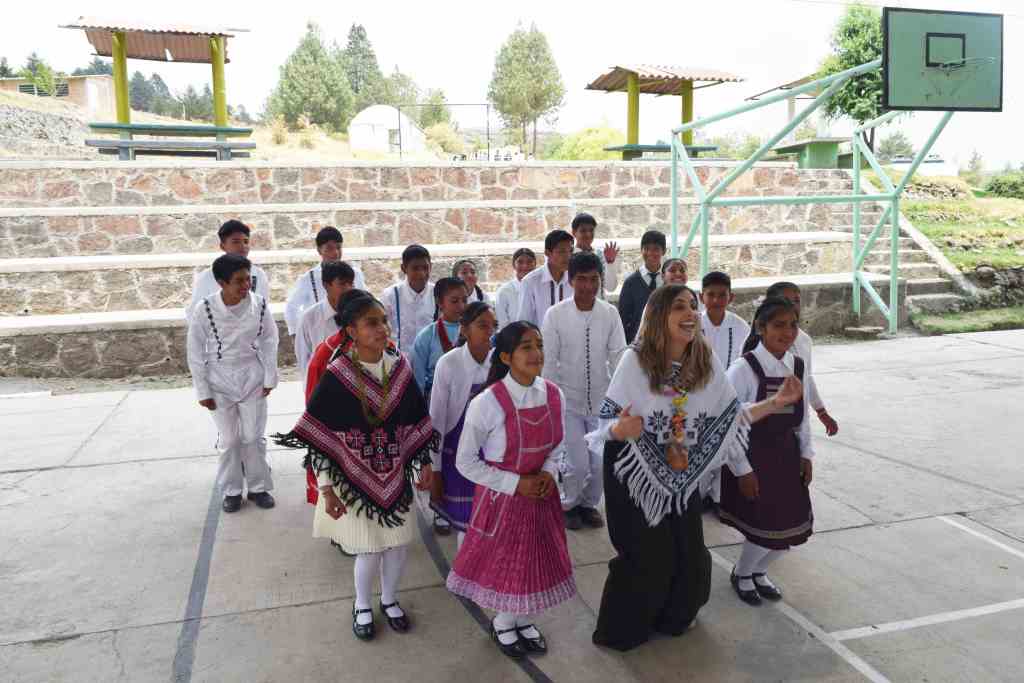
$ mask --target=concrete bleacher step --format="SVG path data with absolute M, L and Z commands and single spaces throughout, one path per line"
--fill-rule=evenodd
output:
M 929 262 L 930 258 L 926 251 L 919 249 L 914 249 L 900 248 L 897 252 L 899 262 L 902 266 L 908 264 Z M 865 265 L 888 265 L 890 258 L 890 250 L 884 250 L 876 249 L 868 253 L 865 259 Z
M 918 294 L 906 297 L 906 303 L 910 314 L 938 314 L 958 311 L 963 309 L 968 301 L 962 296 L 952 293 L 932 293 L 930 294 Z
M 934 278 L 925 278 L 911 279 L 907 280 L 907 295 L 912 296 L 928 294 L 940 294 L 953 293 L 955 289 L 951 280 L 941 277 Z
M 195 271 L 208 267 L 220 252 L 61 257 L 0 260 L 0 315 L 24 315 L 184 307 L 188 300 Z M 848 268 L 852 258 L 852 241 L 848 234 L 831 232 L 795 232 L 711 235 L 709 245 L 709 268 L 723 270 L 738 278 L 762 276 L 776 278 L 800 274 L 838 272 Z M 531 247 L 539 256 L 543 254 L 543 242 L 473 242 L 427 245 L 433 256 L 434 278 L 448 274 L 458 259 L 471 258 L 476 262 L 481 285 L 494 288 L 513 277 L 511 255 L 521 246 Z M 268 273 L 272 301 L 283 301 L 296 279 L 317 262 L 314 250 L 308 249 L 250 252 L 250 258 Z M 370 291 L 379 292 L 398 278 L 402 246 L 346 247 L 343 258 L 362 268 Z M 620 240 L 620 277 L 624 278 L 641 261 L 638 238 Z M 699 249 L 692 248 L 687 257 L 691 274 L 699 271 Z
M 910 279 L 935 278 L 940 277 L 942 271 L 937 264 L 929 262 L 924 263 L 914 263 L 900 264 L 899 273 L 901 278 Z M 880 274 L 889 274 L 889 268 L 887 264 L 885 265 L 866 265 L 863 269 L 867 271 Z
M 185 373 L 187 369 L 185 353 L 185 323 L 181 309 L 149 309 L 52 315 L 0 316 L 0 376 L 115 378 L 119 377 Z M 881 324 L 881 317 L 868 305 L 860 319 L 853 317 L 850 300 L 852 275 L 841 273 L 786 276 L 801 287 L 803 298 L 801 326 L 813 335 L 842 333 L 843 328 L 856 324 Z M 732 283 L 736 298 L 734 310 L 749 320 L 758 299 L 777 277 L 736 278 Z M 277 302 L 270 306 L 281 333 L 278 363 L 282 367 L 294 364 L 292 344 L 283 327 L 283 304 Z M 883 297 L 887 297 L 888 280 L 883 276 L 868 274 L 868 278 Z

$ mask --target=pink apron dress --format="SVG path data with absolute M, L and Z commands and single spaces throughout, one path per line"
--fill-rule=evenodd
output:
M 466 536 L 447 580 L 449 591 L 473 601 L 482 607 L 505 613 L 526 614 L 541 612 L 573 597 L 577 591 L 567 546 L 562 511 L 557 491 L 552 491 L 544 500 L 503 494 L 477 484 Z M 488 464 L 526 476 L 539 473 L 550 451 L 562 441 L 561 398 L 556 386 L 546 381 L 547 405 L 518 410 L 504 385 L 499 382 L 490 388 L 504 411 L 507 447 L 501 462 Z

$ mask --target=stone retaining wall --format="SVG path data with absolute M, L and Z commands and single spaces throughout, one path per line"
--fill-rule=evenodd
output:
M 199 267 L 182 266 L 150 268 L 124 266 L 118 269 L 0 273 L 0 315 L 34 315 L 184 307 L 190 297 L 193 278 Z M 734 278 L 842 272 L 849 269 L 852 258 L 852 242 L 800 242 L 712 246 L 709 256 L 711 269 L 725 270 Z M 271 300 L 283 302 L 297 278 L 315 264 L 315 259 L 302 263 L 260 263 L 271 279 Z M 475 256 L 481 285 L 492 291 L 513 276 L 510 253 Z M 400 258 L 354 261 L 363 269 L 369 290 L 378 293 L 393 282 L 400 271 Z M 620 273 L 623 278 L 641 263 L 639 249 L 635 245 L 621 253 Z M 434 259 L 434 278 L 448 275 L 459 256 Z M 691 248 L 688 260 L 689 273 L 699 273 L 699 251 Z
M 333 225 L 343 232 L 346 246 L 402 246 L 416 242 L 424 244 L 541 240 L 549 230 L 569 227 L 573 212 L 568 206 L 474 206 L 434 206 L 425 207 L 393 205 L 380 208 L 352 209 L 273 210 L 254 213 L 223 212 L 181 213 L 120 212 L 103 215 L 42 215 L 29 213 L 13 216 L 0 216 L 0 258 L 22 258 L 160 253 L 189 253 L 218 250 L 217 229 L 226 220 L 237 217 L 252 227 L 252 248 L 259 250 L 312 248 L 314 235 L 322 226 Z M 851 230 L 852 220 L 851 205 L 830 205 L 722 207 L 711 212 L 710 234 Z M 598 239 L 638 238 L 648 229 L 671 230 L 669 201 L 657 198 L 649 204 L 590 204 L 583 199 L 576 204 L 576 211 L 590 211 L 599 221 Z M 697 208 L 685 204 L 680 207 L 680 228 L 688 230 Z M 864 215 L 869 218 L 880 215 L 876 207 L 865 207 Z
M 250 163 L 176 165 L 85 162 L 34 168 L 0 165 L 0 206 L 17 207 L 90 206 L 143 206 L 336 202 L 510 200 L 670 197 L 670 164 L 650 162 L 566 163 L 536 162 L 519 165 L 501 165 L 472 163 L 428 166 L 404 164 L 354 164 L 342 166 L 277 167 Z M 797 188 L 804 192 L 849 189 L 851 180 L 846 170 L 800 170 L 782 164 L 752 168 L 729 187 L 727 195 L 797 194 Z M 696 171 L 705 188 L 731 170 L 729 165 L 701 165 Z M 688 177 L 681 173 L 682 193 L 690 193 Z
M 997 269 L 989 266 L 978 266 L 975 270 L 966 274 L 967 278 L 980 289 L 981 296 L 978 303 L 986 307 L 1013 306 L 1024 304 L 1024 267 L 1008 268 Z
M 184 321 L 157 327 L 142 326 L 138 329 L 121 329 L 69 331 L 62 334 L 51 333 L 0 337 L 0 376 L 113 378 L 187 373 Z M 845 327 L 857 324 L 867 325 L 884 323 L 880 315 L 869 305 L 864 308 L 868 312 L 858 321 L 852 313 L 850 283 L 807 286 L 802 287 L 802 327 L 813 336 L 841 334 Z M 764 292 L 738 291 L 734 310 L 749 321 L 757 298 Z M 283 367 L 295 364 L 291 338 L 285 332 L 283 322 L 278 321 L 281 338 L 278 363 Z M 875 285 L 884 300 L 888 300 L 888 287 L 880 282 Z M 906 311 L 902 301 L 905 293 L 901 291 L 900 311 Z

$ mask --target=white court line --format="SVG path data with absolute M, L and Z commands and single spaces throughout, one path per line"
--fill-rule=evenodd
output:
M 774 607 L 845 661 L 872 683 L 891 683 L 889 679 L 874 668 L 859 656 L 792 607 L 783 601 L 767 603 Z M 709 549 L 713 561 L 724 569 L 731 572 L 734 564 L 714 551 Z
M 937 519 L 985 541 L 992 545 L 1018 557 L 1024 560 L 1024 552 L 994 539 L 987 535 L 948 517 L 940 516 Z
M 955 621 L 975 617 L 988 615 L 1016 609 L 1024 608 L 1024 598 L 1010 601 L 992 604 L 974 608 L 952 611 L 906 620 L 833 632 L 829 635 L 839 641 L 843 641 L 857 639 L 885 633 L 889 633 Z

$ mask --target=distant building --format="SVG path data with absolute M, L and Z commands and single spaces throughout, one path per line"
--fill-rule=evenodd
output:
M 90 113 L 115 111 L 115 97 L 113 79 L 111 75 L 86 75 L 84 76 L 67 76 L 65 82 L 58 85 L 56 98 L 76 104 Z M 24 94 L 45 97 L 52 96 L 48 93 L 38 91 L 30 80 L 19 77 L 0 78 L 0 91 L 17 92 Z
M 398 153 L 400 145 L 403 153 L 423 152 L 427 149 L 425 133 L 411 119 L 394 107 L 380 104 L 367 107 L 358 113 L 350 122 L 348 130 L 350 148 L 354 151 L 365 151 L 383 153 Z
M 920 165 L 916 173 L 922 176 L 957 176 L 959 172 L 957 165 L 947 161 L 937 154 L 929 154 Z M 909 157 L 894 157 L 887 165 L 899 171 L 906 171 L 912 164 L 913 158 Z

